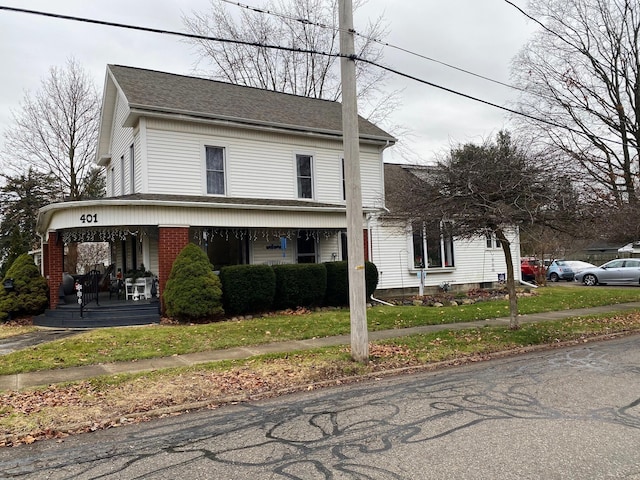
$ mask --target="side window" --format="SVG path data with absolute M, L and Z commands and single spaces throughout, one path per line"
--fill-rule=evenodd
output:
M 135 155 L 134 146 L 133 143 L 130 147 L 130 170 L 129 174 L 130 188 L 130 193 L 135 193 Z
M 313 168 L 312 161 L 313 157 L 309 155 L 296 155 L 297 184 L 298 198 L 313 199 L 313 178 L 312 174 Z
M 221 195 L 225 195 L 225 170 L 224 147 L 205 146 L 206 164 L 206 182 L 207 194 Z
M 413 268 L 432 268 L 451 267 L 455 266 L 454 259 L 454 246 L 453 237 L 450 233 L 447 223 L 443 222 L 444 223 L 427 225 L 414 224 L 412 227 L 413 264 Z
M 424 229 L 421 225 L 417 224 L 413 226 L 413 268 L 425 268 L 425 263 L 424 259 L 425 257 L 425 244 Z
M 123 195 L 125 194 L 125 162 L 124 155 L 122 155 L 120 159 L 120 194 Z
M 345 161 L 343 157 L 341 160 L 341 165 L 342 171 L 341 169 L 342 177 L 342 200 L 346 200 L 346 189 L 345 168 Z

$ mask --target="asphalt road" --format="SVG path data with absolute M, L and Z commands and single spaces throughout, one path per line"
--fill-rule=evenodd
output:
M 302 479 L 316 480 L 371 479 L 640 479 L 640 335 L 627 338 L 526 355 L 430 373 L 407 375 L 281 397 L 277 399 L 202 411 L 120 428 L 0 450 L 0 478 L 69 479 Z

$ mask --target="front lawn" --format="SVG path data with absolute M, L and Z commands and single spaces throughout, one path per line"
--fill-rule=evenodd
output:
M 99 329 L 89 331 L 61 340 L 37 346 L 3 356 L 0 365 L 0 375 L 92 364 L 144 359 L 289 340 L 295 340 L 348 334 L 350 328 L 349 311 L 345 309 L 272 315 L 243 320 L 222 322 L 200 325 L 176 325 Z M 438 307 L 414 306 L 374 306 L 368 309 L 367 316 L 370 331 L 479 320 L 508 316 L 508 300 L 493 300 L 469 305 Z M 583 287 L 552 286 L 538 289 L 535 295 L 519 299 L 519 309 L 522 314 L 640 301 L 640 289 L 634 288 Z

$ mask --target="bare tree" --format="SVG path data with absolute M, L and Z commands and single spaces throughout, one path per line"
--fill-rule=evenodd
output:
M 93 269 L 100 269 L 100 267 L 105 265 L 105 263 L 109 261 L 110 255 L 109 244 L 104 242 L 86 242 L 78 245 L 77 259 L 76 262 L 80 268 L 77 270 L 87 273 Z
M 627 204 L 635 205 L 639 199 L 638 185 L 640 170 L 639 146 L 640 142 L 640 3 L 636 0 L 530 0 L 529 5 L 531 15 L 542 27 L 514 60 L 513 75 L 519 86 L 527 91 L 519 100 L 518 105 L 521 111 L 566 127 L 561 128 L 528 119 L 521 120 L 527 129 L 538 133 L 537 140 L 560 152 L 573 161 L 576 179 L 583 172 L 586 176 L 581 188 L 595 199 L 620 208 Z
M 61 197 L 66 196 L 73 200 L 82 199 L 85 188 L 90 187 L 90 182 L 82 181 L 90 177 L 89 173 L 94 165 L 95 153 L 99 123 L 99 101 L 97 91 L 89 76 L 75 60 L 69 59 L 64 68 L 51 67 L 47 78 L 42 80 L 40 90 L 34 93 L 26 93 L 19 111 L 13 113 L 13 126 L 6 131 L 5 156 L 6 162 L 5 171 L 10 168 L 16 171 L 23 171 L 28 168 L 54 176 Z
M 253 45 L 245 45 L 205 40 L 192 40 L 200 55 L 199 64 L 216 79 L 238 84 L 316 98 L 338 100 L 341 96 L 339 60 L 335 55 L 339 53 L 338 0 L 272 0 L 260 11 L 245 9 L 230 11 L 223 2 L 212 1 L 208 12 L 193 12 L 191 17 L 184 17 L 183 21 L 191 32 L 201 35 L 245 41 Z M 398 105 L 398 92 L 388 93 L 384 91 L 386 71 L 375 68 L 368 63 L 356 62 L 359 100 L 363 115 L 373 122 L 382 122 Z M 357 36 L 356 55 L 372 62 L 380 62 L 382 58 L 382 45 L 372 40 L 385 38 L 387 32 L 382 17 L 369 24 L 362 36 Z M 277 45 L 291 49 L 286 51 L 269 48 L 265 45 Z M 268 14 L 263 11 L 278 12 L 278 16 Z M 364 2 L 353 2 L 356 9 Z M 300 52 L 294 50 L 305 50 L 319 53 Z
M 468 144 L 453 148 L 449 155 L 432 167 L 427 167 L 412 180 L 405 181 L 403 189 L 393 190 L 394 198 L 387 198 L 392 204 L 402 206 L 401 211 L 393 210 L 394 216 L 401 214 L 414 223 L 421 222 L 425 224 L 444 223 L 449 234 L 457 238 L 471 238 L 488 235 L 493 235 L 499 240 L 504 253 L 507 267 L 507 283 L 510 301 L 510 328 L 518 328 L 516 287 L 510 239 L 514 231 L 534 225 L 558 226 L 568 223 L 578 209 L 577 197 L 568 189 L 556 189 L 548 179 L 549 169 L 554 167 L 540 158 L 533 158 L 514 142 L 507 132 L 499 132 L 495 142 L 488 141 L 481 145 Z M 560 174 L 550 178 L 561 179 Z

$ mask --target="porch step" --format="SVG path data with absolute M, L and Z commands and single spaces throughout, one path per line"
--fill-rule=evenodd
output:
M 64 328 L 91 328 L 157 324 L 160 320 L 159 303 L 155 302 L 131 302 L 100 306 L 94 304 L 86 307 L 81 318 L 79 305 L 60 305 L 56 310 L 48 310 L 43 314 L 33 318 L 33 324 L 37 326 Z

